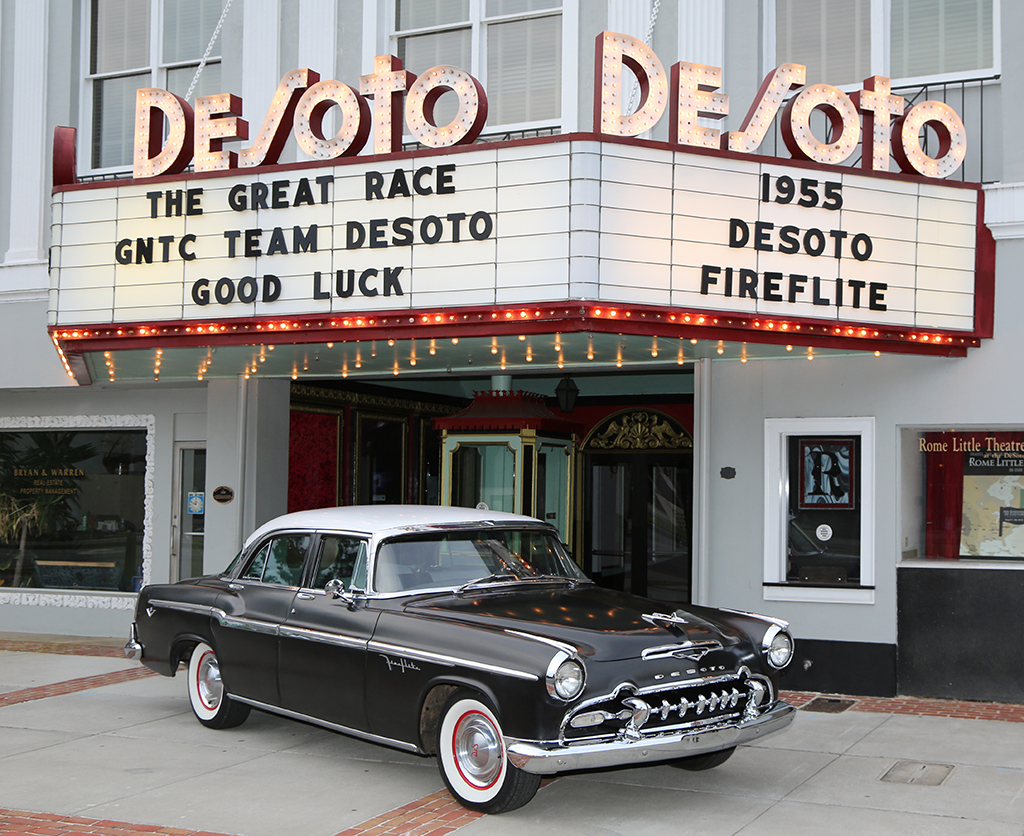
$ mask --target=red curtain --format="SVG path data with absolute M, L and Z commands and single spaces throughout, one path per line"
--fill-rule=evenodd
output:
M 290 417 L 288 486 L 288 513 L 292 512 L 337 505 L 338 461 L 340 417 L 336 415 L 292 411 Z
M 963 451 L 954 451 L 951 438 L 962 434 L 930 432 L 924 433 L 926 464 L 926 520 L 925 557 L 934 558 L 957 559 L 959 554 L 963 493 Z

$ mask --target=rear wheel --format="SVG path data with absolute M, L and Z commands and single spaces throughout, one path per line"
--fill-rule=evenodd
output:
M 702 771 L 716 767 L 724 763 L 732 756 L 735 751 L 735 747 L 731 748 L 678 759 L 670 762 L 673 766 L 691 771 Z
M 524 805 L 533 798 L 540 784 L 540 776 L 523 772 L 508 761 L 500 725 L 494 713 L 475 692 L 463 689 L 452 695 L 442 712 L 438 733 L 438 765 L 447 788 L 460 804 L 472 810 L 493 814 L 508 812 Z
M 231 698 L 223 684 L 216 655 L 210 646 L 200 642 L 193 650 L 189 663 L 188 674 L 188 690 L 192 708 L 199 722 L 210 728 L 223 729 L 240 725 L 249 715 L 250 707 Z

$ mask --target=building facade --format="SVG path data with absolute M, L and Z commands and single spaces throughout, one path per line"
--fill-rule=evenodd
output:
M 0 368 L 0 631 L 123 635 L 139 586 L 223 569 L 251 530 L 285 510 L 358 503 L 480 504 L 549 518 L 596 581 L 656 598 L 766 612 L 790 620 L 800 645 L 788 688 L 1022 701 L 1019 611 L 1024 592 L 1024 401 L 1012 379 L 1024 294 L 1014 276 L 1024 233 L 1024 163 L 1017 132 L 1024 77 L 1014 35 L 1024 32 L 1024 11 L 999 0 L 864 0 L 836 5 L 802 0 L 387 0 L 0 0 L 0 322 L 8 360 Z

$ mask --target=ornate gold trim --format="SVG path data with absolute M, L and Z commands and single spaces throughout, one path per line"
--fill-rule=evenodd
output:
M 581 446 L 582 450 L 670 450 L 693 449 L 693 440 L 688 431 L 675 419 L 659 411 L 646 409 L 627 409 L 608 417 L 591 431 Z
M 463 407 L 361 393 L 315 387 L 293 383 L 291 389 L 291 408 L 301 408 L 319 403 L 323 405 L 336 404 L 340 406 L 353 406 L 363 408 L 387 409 L 412 413 L 426 413 L 434 415 L 449 415 L 460 411 Z

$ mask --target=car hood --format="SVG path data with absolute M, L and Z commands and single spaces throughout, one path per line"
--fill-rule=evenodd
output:
M 510 630 L 572 644 L 583 655 L 610 661 L 638 657 L 645 649 L 667 645 L 716 641 L 727 647 L 741 641 L 741 635 L 727 626 L 715 624 L 682 607 L 605 589 L 589 584 L 577 587 L 524 584 L 457 595 L 433 596 L 408 603 L 405 609 L 408 614 L 453 620 L 494 629 Z M 659 613 L 676 615 L 686 623 L 652 623 L 642 617 Z

